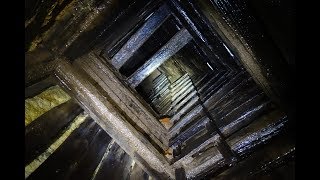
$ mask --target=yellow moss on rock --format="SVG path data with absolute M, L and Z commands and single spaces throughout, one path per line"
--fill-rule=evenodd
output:
M 26 99 L 25 102 L 25 126 L 26 126 L 34 120 L 46 112 L 55 107 L 69 100 L 70 100 L 70 96 L 65 92 L 57 85 L 49 88 L 40 94 L 32 98 Z

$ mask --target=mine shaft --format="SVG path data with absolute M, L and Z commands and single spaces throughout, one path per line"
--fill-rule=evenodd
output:
M 281 0 L 272 1 L 232 0 L 71 0 L 51 1 L 30 0 L 25 3 L 25 179 L 31 180 L 56 179 L 96 180 L 109 179 L 137 180 L 162 179 L 216 179 L 220 180 L 267 179 L 295 180 L 295 102 L 294 98 L 295 48 L 295 2 Z

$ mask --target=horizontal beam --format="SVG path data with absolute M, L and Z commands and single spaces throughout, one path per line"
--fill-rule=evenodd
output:
M 111 61 L 112 65 L 117 69 L 120 69 L 130 58 L 151 36 L 163 23 L 169 16 L 170 12 L 167 6 L 166 5 L 162 5 L 157 11 L 153 13 L 149 19 L 142 25 L 142 27 L 137 30 L 125 44 L 114 56 Z
M 192 37 L 189 32 L 185 29 L 183 28 L 177 33 L 159 50 L 143 65 L 135 72 L 131 75 L 128 79 L 129 84 L 134 88 L 136 87 L 147 77 L 156 69 L 168 59 L 176 53 L 182 48 L 190 41 L 191 41 Z

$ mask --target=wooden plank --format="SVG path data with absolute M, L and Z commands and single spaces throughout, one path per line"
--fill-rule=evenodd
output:
M 152 1 L 132 1 L 129 5 L 125 6 L 128 8 L 123 8 L 122 12 L 108 21 L 106 22 L 105 27 L 106 27 L 103 31 L 102 35 L 98 38 L 104 41 L 99 43 L 98 47 L 104 46 L 103 50 L 100 54 L 107 58 L 112 57 L 116 54 L 125 43 L 145 21 L 145 20 L 150 13 L 152 13 L 162 0 L 154 0 Z M 120 11 L 121 9 L 117 10 Z
M 288 84 L 288 69 L 278 55 L 274 48 L 270 43 L 267 36 L 262 35 L 258 22 L 253 18 L 252 12 L 247 11 L 251 8 L 243 7 L 239 7 L 247 4 L 240 1 L 236 3 L 232 3 L 225 7 L 221 7 L 228 3 L 228 1 L 218 1 L 202 0 L 195 3 L 202 11 L 208 20 L 208 21 L 227 45 L 239 58 L 239 60 L 244 68 L 251 74 L 255 81 L 273 101 L 280 103 L 285 107 L 287 106 L 285 97 L 290 97 L 283 94 L 279 94 L 279 92 L 283 93 L 287 93 L 286 91 L 282 91 Z M 228 22 L 230 17 L 233 17 L 237 19 L 241 18 L 241 21 Z M 223 13 L 228 16 L 222 16 Z M 251 21 L 246 20 L 249 17 Z M 229 26 L 231 22 L 233 26 Z M 281 84 L 281 87 L 277 86 Z M 253 30 L 248 30 L 248 28 Z
M 112 65 L 117 69 L 120 69 L 123 64 L 125 64 L 136 51 L 140 47 L 142 46 L 144 42 L 148 40 L 148 39 L 162 24 L 165 20 L 169 17 L 170 13 L 166 4 L 163 4 L 159 9 L 154 12 L 151 16 L 142 26 L 142 27 L 137 30 L 124 45 L 113 57 L 111 61 Z
M 287 122 L 286 117 L 283 117 L 284 114 L 278 111 L 270 113 L 262 117 L 260 117 L 255 121 L 249 125 L 227 139 L 228 144 L 231 146 L 234 151 L 241 154 L 241 158 L 246 158 L 251 151 L 262 144 L 264 144 L 283 130 L 284 126 Z M 207 140 L 199 146 L 173 164 L 174 167 L 179 167 L 182 165 L 186 167 L 186 173 L 188 178 L 197 176 L 201 174 L 206 174 L 205 172 L 210 170 L 214 172 L 219 166 L 220 162 L 222 166 L 226 161 L 222 161 L 222 156 L 218 150 L 215 146 L 218 140 L 219 140 L 219 136 L 216 134 L 211 138 Z
M 79 128 L 75 130 L 59 148 L 37 169 L 26 179 L 34 179 L 38 180 L 47 179 L 71 179 L 73 178 L 86 180 L 91 178 L 95 168 L 99 162 L 107 145 L 111 138 L 91 119 L 86 119 L 84 123 L 81 124 Z
M 39 94 L 45 90 L 46 89 L 57 84 L 57 83 L 53 76 L 49 76 L 49 77 L 43 80 L 32 85 L 25 88 L 25 99 L 33 97 Z
M 182 48 L 190 41 L 191 41 L 192 37 L 187 30 L 183 28 L 177 33 L 159 50 L 143 65 L 133 74 L 128 78 L 128 81 L 131 86 L 131 87 L 135 88 L 136 87 L 147 77 L 156 69 L 163 63 Z
M 57 137 L 64 127 L 65 127 L 79 114 L 83 111 L 81 107 L 77 104 L 71 100 L 68 101 L 52 109 L 41 116 L 28 125 L 25 130 L 25 164 L 29 163 L 46 149 L 50 146 L 50 145 Z
M 177 17 L 194 38 L 194 40 L 200 48 L 209 58 L 208 58 L 212 63 L 212 64 L 216 65 L 218 69 L 237 69 L 238 67 L 236 63 L 237 59 L 231 52 L 224 44 L 224 43 L 213 27 L 207 22 L 208 20 L 203 16 L 201 11 L 198 7 L 194 6 L 192 2 L 186 1 L 169 0 L 168 4 L 172 11 Z
M 120 146 L 115 143 L 114 143 L 110 146 L 109 146 L 106 153 L 107 153 L 106 157 L 102 161 L 99 170 L 95 176 L 93 180 L 115 179 L 124 179 L 122 180 L 128 179 L 130 172 L 132 167 L 131 166 L 134 162 L 130 157 L 130 156 L 123 151 Z
M 25 87 L 31 86 L 31 85 L 43 80 L 47 78 L 51 75 L 55 68 L 57 63 L 59 62 L 59 59 L 55 59 L 47 62 L 42 62 L 34 65 L 25 70 Z

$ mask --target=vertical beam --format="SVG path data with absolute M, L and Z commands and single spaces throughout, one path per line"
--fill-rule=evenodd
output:
M 179 51 L 182 48 L 190 41 L 191 41 L 192 37 L 189 32 L 185 29 L 183 28 L 177 33 L 159 50 L 142 66 L 134 73 L 128 78 L 128 81 L 131 86 L 131 87 L 135 88 L 136 87 L 148 76 L 157 68 L 169 58 Z
M 112 65 L 117 69 L 120 69 L 130 58 L 147 40 L 163 23 L 169 16 L 170 12 L 166 4 L 163 4 L 157 11 L 153 13 L 149 19 L 143 24 L 141 28 L 138 29 L 136 33 L 131 36 L 131 37 L 125 44 L 114 56 L 111 61 Z
M 164 178 L 168 179 L 170 178 L 174 179 L 174 174 L 173 170 L 163 155 L 160 154 L 145 137 L 134 128 L 126 119 L 129 117 L 124 117 L 110 102 L 110 97 L 103 96 L 93 85 L 78 72 L 66 61 L 62 61 L 58 66 L 55 72 L 55 74 L 68 91 L 74 94 L 74 96 L 88 113 L 115 141 L 118 144 L 150 175 L 161 179 Z
M 219 69 L 223 68 L 224 69 L 230 69 L 232 70 L 237 68 L 236 60 L 234 56 L 218 35 L 216 31 L 210 24 L 199 8 L 195 6 L 193 2 L 187 1 L 169 0 L 168 4 L 175 16 L 180 19 L 181 22 L 192 35 L 196 43 L 200 48 L 206 56 L 208 56 L 210 61 Z

